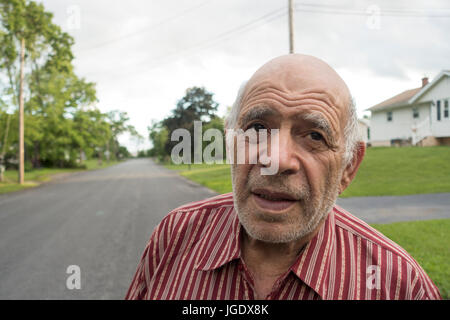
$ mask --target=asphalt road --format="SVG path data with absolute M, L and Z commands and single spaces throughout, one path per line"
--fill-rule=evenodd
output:
M 78 173 L 36 188 L 0 196 L 0 299 L 123 299 L 129 286 L 144 248 L 155 226 L 171 209 L 191 201 L 199 200 L 215 195 L 211 191 L 192 183 L 170 171 L 156 165 L 148 159 L 128 161 L 115 166 L 100 170 Z M 66 282 L 69 276 L 66 269 L 71 265 L 77 265 L 80 269 L 81 289 L 67 289 Z
M 187 180 L 147 159 L 129 161 L 105 169 L 73 174 L 38 187 L 10 194 L 0 195 L 0 299 L 123 299 L 133 276 L 144 248 L 154 228 L 170 210 L 180 205 L 216 195 L 209 190 Z M 337 204 L 369 223 L 387 223 L 396 221 L 450 218 L 450 194 L 431 194 L 399 197 L 369 197 L 338 199 Z M 66 269 L 72 265 L 80 266 L 81 288 L 69 290 L 65 284 L 69 276 Z
M 368 223 L 388 223 L 404 221 L 436 219 L 446 219 L 450 218 L 450 193 L 439 193 L 437 194 L 424 194 L 400 196 L 364 197 L 345 198 L 337 200 L 337 204 L 361 219 Z

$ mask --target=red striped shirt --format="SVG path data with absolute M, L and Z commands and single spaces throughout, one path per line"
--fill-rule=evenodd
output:
M 233 205 L 233 195 L 229 193 L 183 206 L 170 212 L 155 229 L 145 249 L 130 287 L 126 295 L 126 299 L 194 299 L 226 300 L 237 299 L 255 299 L 255 292 L 252 277 L 241 258 L 240 243 L 240 232 L 243 232 Z M 300 253 L 296 261 L 286 273 L 278 279 L 267 299 L 441 299 L 438 289 L 417 262 L 402 248 L 365 223 L 336 205 L 319 231 Z

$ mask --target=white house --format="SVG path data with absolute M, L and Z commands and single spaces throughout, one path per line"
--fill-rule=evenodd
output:
M 359 136 L 362 141 L 367 145 L 370 143 L 370 122 L 368 119 L 362 118 L 364 119 L 358 119 L 358 126 Z
M 434 145 L 450 145 L 450 70 L 444 70 L 429 83 L 427 78 L 423 78 L 421 87 L 413 89 L 407 90 L 368 109 L 372 113 L 370 125 L 371 146 L 415 145 L 427 146 Z

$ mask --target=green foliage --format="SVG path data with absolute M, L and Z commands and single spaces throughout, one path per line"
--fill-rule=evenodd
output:
M 168 140 L 168 129 L 160 123 L 153 122 L 151 126 L 148 127 L 149 137 L 154 147 L 150 151 L 150 156 L 155 157 L 162 161 L 170 155 L 166 151 L 166 147 Z
M 204 132 L 210 128 L 215 128 L 220 130 L 223 137 L 223 123 L 222 119 L 218 118 L 215 113 L 218 107 L 218 103 L 213 98 L 213 93 L 209 92 L 204 87 L 193 87 L 187 89 L 185 95 L 178 101 L 176 106 L 172 111 L 172 115 L 164 119 L 160 122 L 154 122 L 148 127 L 149 137 L 153 145 L 149 155 L 157 158 L 162 161 L 168 160 L 171 154 L 171 150 L 179 142 L 170 140 L 173 131 L 177 129 L 185 129 L 189 131 L 191 138 L 191 154 L 193 154 L 194 142 L 194 121 L 202 121 L 202 131 Z M 204 142 L 203 148 L 208 144 Z
M 226 143 L 224 125 L 224 119 L 223 119 L 219 117 L 212 117 L 212 119 L 208 122 L 202 126 L 202 133 L 204 136 L 204 133 L 210 129 L 217 129 L 221 134 L 222 140 L 221 138 L 222 148 L 222 153 L 224 161 L 225 163 L 226 155 Z M 209 144 L 214 142 L 215 137 L 213 140 L 214 141 L 210 141 L 204 140 L 202 146 L 202 150 L 206 150 L 205 149 Z M 213 156 L 217 156 L 214 153 Z
M 96 156 L 101 159 L 105 153 L 107 160 L 119 158 L 129 154 L 118 144 L 118 136 L 126 132 L 138 136 L 136 130 L 128 124 L 129 118 L 125 112 L 115 111 L 104 114 L 92 105 L 97 101 L 95 84 L 78 77 L 74 72 L 72 61 L 74 57 L 71 48 L 74 43 L 73 38 L 52 22 L 52 14 L 45 11 L 44 5 L 28 0 L 0 0 L 0 162 L 10 162 L 16 157 L 18 146 L 18 133 L 19 60 L 20 40 L 25 39 L 25 106 L 24 110 L 25 134 L 25 158 L 35 168 L 46 166 L 73 167 L 88 157 Z

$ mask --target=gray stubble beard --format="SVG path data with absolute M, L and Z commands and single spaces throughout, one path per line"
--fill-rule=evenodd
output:
M 331 186 L 323 191 L 324 196 L 320 198 L 312 199 L 311 192 L 311 188 L 306 183 L 295 190 L 290 189 L 281 182 L 282 178 L 275 176 L 264 176 L 250 175 L 246 185 L 251 187 L 270 185 L 270 180 L 277 181 L 275 190 L 282 192 L 288 192 L 301 199 L 300 201 L 303 211 L 302 215 L 306 218 L 302 221 L 307 223 L 299 225 L 299 219 L 289 219 L 292 221 L 284 221 L 290 224 L 297 224 L 297 228 L 290 229 L 288 233 L 279 234 L 259 232 L 258 228 L 252 225 L 251 220 L 252 213 L 262 220 L 270 223 L 273 218 L 258 212 L 250 212 L 239 205 L 246 200 L 242 195 L 238 195 L 236 191 L 236 182 L 235 167 L 233 164 L 231 168 L 233 195 L 234 193 L 234 206 L 240 222 L 249 236 L 257 240 L 270 243 L 286 243 L 295 241 L 306 236 L 315 231 L 321 222 L 326 219 L 329 213 L 332 209 L 339 194 L 339 181 L 333 181 L 332 177 L 328 176 L 325 186 Z

